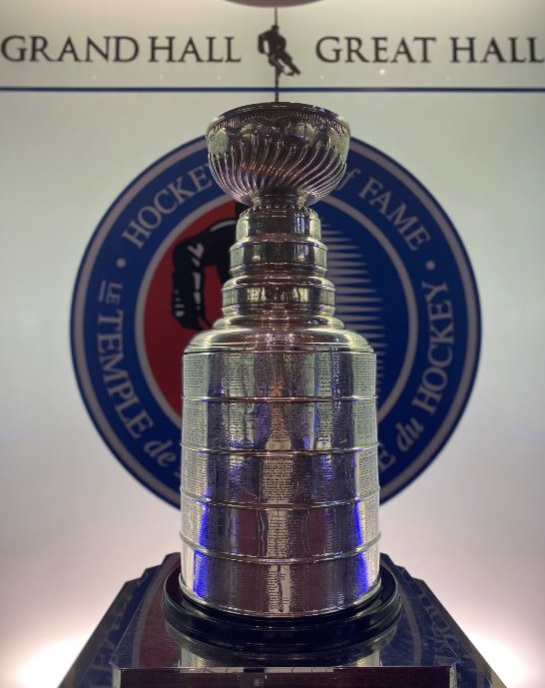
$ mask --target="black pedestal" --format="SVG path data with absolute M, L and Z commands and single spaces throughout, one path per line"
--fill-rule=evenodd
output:
M 171 554 L 160 566 L 146 570 L 140 579 L 126 583 L 59 688 L 99 688 L 113 686 L 122 688 L 317 688 L 358 686 L 364 688 L 505 688 L 494 673 L 426 585 L 382 555 L 384 587 L 383 598 L 387 598 L 393 580 L 397 588 L 401 610 L 386 617 L 387 622 L 370 629 L 349 614 L 345 620 L 347 627 L 333 632 L 333 626 L 326 623 L 309 623 L 299 635 L 295 630 L 286 644 L 285 637 L 276 642 L 255 624 L 246 627 L 242 635 L 226 621 L 212 614 L 212 626 L 198 624 L 199 632 L 172 616 L 172 606 L 168 601 L 162 605 L 165 585 L 172 587 L 178 564 L 178 554 Z M 332 620 L 342 624 L 342 618 Z

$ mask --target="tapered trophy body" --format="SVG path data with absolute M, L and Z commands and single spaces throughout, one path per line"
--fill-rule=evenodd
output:
M 272 103 L 238 108 L 215 120 L 208 130 L 209 158 L 212 174 L 227 193 L 249 207 L 238 220 L 236 241 L 230 252 L 231 277 L 223 287 L 223 318 L 191 341 L 184 355 L 181 510 L 181 588 L 192 601 L 223 612 L 270 618 L 301 617 L 339 612 L 370 600 L 379 587 L 378 477 L 375 384 L 376 357 L 367 342 L 334 317 L 336 291 L 327 277 L 327 250 L 322 242 L 319 217 L 307 207 L 330 192 L 344 175 L 350 132 L 344 120 L 321 108 L 285 103 Z

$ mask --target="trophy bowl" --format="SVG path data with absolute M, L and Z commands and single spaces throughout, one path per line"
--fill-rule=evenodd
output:
M 264 103 L 234 109 L 215 119 L 208 128 L 207 135 L 211 171 L 219 185 L 230 195 L 243 204 L 255 207 L 271 205 L 309 206 L 330 193 L 337 185 L 345 172 L 350 133 L 349 125 L 339 116 L 325 109 L 309 105 L 289 103 Z

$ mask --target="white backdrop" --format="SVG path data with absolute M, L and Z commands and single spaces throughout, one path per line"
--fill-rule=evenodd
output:
M 178 514 L 135 481 L 107 450 L 85 411 L 74 379 L 69 348 L 69 307 L 77 269 L 90 235 L 113 199 L 142 169 L 173 148 L 202 134 L 208 119 L 231 107 L 267 97 L 262 94 L 120 93 L 42 93 L 0 92 L 0 161 L 2 384 L 1 407 L 2 621 L 0 684 L 4 688 L 44 688 L 57 683 L 123 583 L 177 548 Z M 545 93 L 519 93 L 354 93 L 350 94 L 307 94 L 303 99 L 340 112 L 351 122 L 354 135 L 387 153 L 411 171 L 441 203 L 460 232 L 476 274 L 482 304 L 483 340 L 477 383 L 463 419 L 443 452 L 415 482 L 384 506 L 381 513 L 382 549 L 429 585 L 511 688 L 539 688 L 543 639 L 544 494 L 544 384 L 545 316 L 543 271 L 545 203 Z M 251 37 L 270 22 L 266 12 L 216 0 L 176 3 L 158 0 L 152 6 L 99 2 L 9 2 L 2 6 L 2 34 L 168 34 L 174 20 L 206 35 L 206 22 L 252 22 Z M 533 35 L 545 25 L 545 12 L 539 2 L 507 3 L 500 13 L 493 2 L 456 3 L 457 11 L 432 14 L 432 3 L 419 0 L 393 20 L 390 10 L 401 3 L 368 2 L 360 35 L 415 34 L 416 28 L 443 35 L 469 35 L 486 26 L 486 35 Z M 163 78 L 143 63 L 138 72 L 90 65 L 10 63 L 0 60 L 0 85 L 111 82 L 159 84 L 173 78 L 165 67 Z M 286 33 L 300 21 L 318 22 L 317 36 L 335 12 L 341 25 L 328 33 L 347 34 L 342 12 L 360 11 L 359 1 L 327 0 L 283 12 Z M 545 85 L 545 65 L 501 66 L 475 77 L 479 85 Z M 450 70 L 444 63 L 425 73 L 409 73 L 405 79 L 445 84 Z

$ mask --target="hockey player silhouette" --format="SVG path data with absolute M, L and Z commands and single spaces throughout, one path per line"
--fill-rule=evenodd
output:
M 269 63 L 281 74 L 288 76 L 299 75 L 300 71 L 294 63 L 291 56 L 286 50 L 287 41 L 279 32 L 279 28 L 278 24 L 273 24 L 271 29 L 259 35 L 258 42 L 258 49 L 259 53 L 267 55 Z
M 172 259 L 173 263 L 171 309 L 172 315 L 182 327 L 199 331 L 209 328 L 211 324 L 207 316 L 204 298 L 205 268 L 209 266 L 215 266 L 222 284 L 229 278 L 229 249 L 235 240 L 236 218 L 218 221 L 200 233 L 178 243 L 173 250 Z

